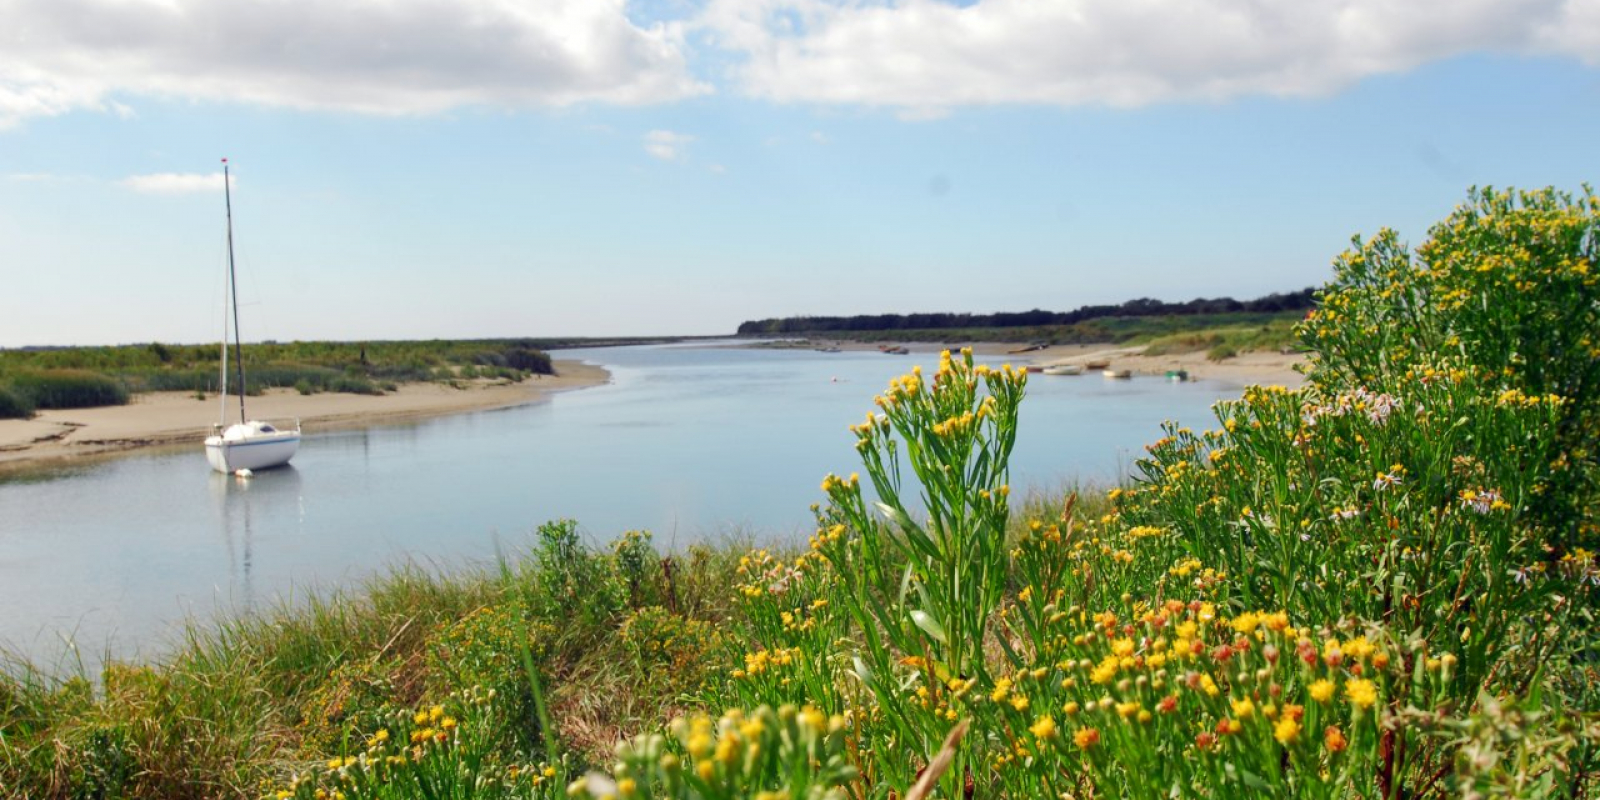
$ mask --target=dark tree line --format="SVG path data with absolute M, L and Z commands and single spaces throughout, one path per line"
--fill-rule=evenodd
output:
M 829 332 L 1029 327 L 1055 325 L 1070 325 L 1088 320 L 1107 317 L 1201 315 L 1236 312 L 1272 312 L 1306 310 L 1313 308 L 1313 287 L 1293 292 L 1275 293 L 1251 300 L 1240 301 L 1229 297 L 1196 299 L 1171 303 L 1149 298 L 1134 299 L 1118 305 L 1087 305 L 1070 312 L 1054 312 L 1037 309 L 1021 312 L 1005 312 L 990 314 L 951 313 L 928 313 L 839 316 L 807 316 L 754 320 L 741 323 L 737 331 L 741 336 Z

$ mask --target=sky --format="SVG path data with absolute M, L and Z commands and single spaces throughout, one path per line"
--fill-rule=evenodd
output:
M 1351 238 L 1391 226 L 1415 245 L 1476 185 L 1578 189 L 1600 176 L 1600 0 L 174 0 L 0 0 L 0 346 L 216 341 L 220 334 L 226 251 L 222 158 L 230 162 L 243 338 L 289 340 L 730 334 L 742 320 L 777 316 L 1059 310 L 1139 298 L 1250 297 L 1322 284 Z

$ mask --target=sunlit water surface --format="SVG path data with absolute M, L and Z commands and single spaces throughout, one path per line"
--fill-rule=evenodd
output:
M 0 480 L 0 646 L 48 666 L 73 658 L 65 643 L 73 640 L 91 665 L 104 654 L 155 657 L 174 641 L 185 620 L 259 609 L 315 591 L 350 586 L 393 565 L 413 562 L 441 570 L 482 563 L 525 549 L 537 524 L 558 517 L 576 518 L 592 541 L 604 543 L 625 529 L 649 529 L 663 549 L 742 535 L 761 541 L 804 542 L 823 474 L 859 469 L 847 426 L 862 419 L 889 379 L 920 363 L 931 371 L 938 357 L 676 345 L 559 352 L 606 366 L 613 383 L 510 409 L 306 436 L 291 468 L 264 471 L 247 480 L 213 474 L 200 448 L 127 456 L 85 467 Z M 1126 473 L 1166 418 L 1206 428 L 1214 400 L 1237 395 L 1237 387 L 1205 381 L 1177 385 L 1155 377 L 1129 380 L 1031 375 L 1010 479 L 1015 488 L 1055 492 L 1076 481 L 1106 484 Z

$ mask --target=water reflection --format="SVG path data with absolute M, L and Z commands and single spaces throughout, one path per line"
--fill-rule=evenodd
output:
M 181 636 L 185 620 L 263 608 L 316 591 L 349 586 L 407 561 L 445 569 L 521 549 L 534 527 L 550 519 L 573 517 L 599 546 L 627 529 L 651 529 L 661 547 L 680 547 L 745 531 L 762 542 L 804 542 L 822 474 L 859 469 L 847 425 L 872 408 L 871 398 L 891 377 L 926 359 L 889 358 L 875 352 L 830 354 L 681 347 L 641 347 L 564 353 L 606 364 L 613 383 L 506 410 L 308 435 L 292 467 L 261 472 L 246 481 L 211 472 L 197 448 L 152 452 L 17 480 L 0 479 L 0 644 L 49 663 L 65 631 L 77 637 L 85 652 L 156 655 Z M 1082 377 L 1030 381 L 1011 473 L 1012 486 L 1051 490 L 1074 478 L 1105 482 L 1122 473 L 1144 444 L 1157 438 L 1164 417 L 1206 427 L 1210 402 L 1236 390 L 1215 384 Z
M 250 612 L 256 610 L 256 593 L 252 578 L 255 545 L 254 526 L 257 517 L 268 516 L 281 518 L 291 512 L 296 526 L 303 526 L 305 517 L 301 472 L 292 465 L 259 472 L 248 478 L 212 472 L 208 484 L 218 518 L 217 528 L 227 554 L 231 601 L 227 604 L 233 612 Z

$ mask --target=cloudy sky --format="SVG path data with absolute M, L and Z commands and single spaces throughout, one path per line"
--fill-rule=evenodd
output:
M 798 314 L 1059 309 L 1139 297 L 1251 296 L 1321 283 L 1350 236 L 1390 225 L 1415 242 L 1475 184 L 1577 187 L 1600 176 L 1600 2 L 1585 0 L 215 0 L 0 0 L 0 346 L 215 339 L 225 259 L 221 157 L 231 159 L 246 339 L 730 333 L 741 319 Z

